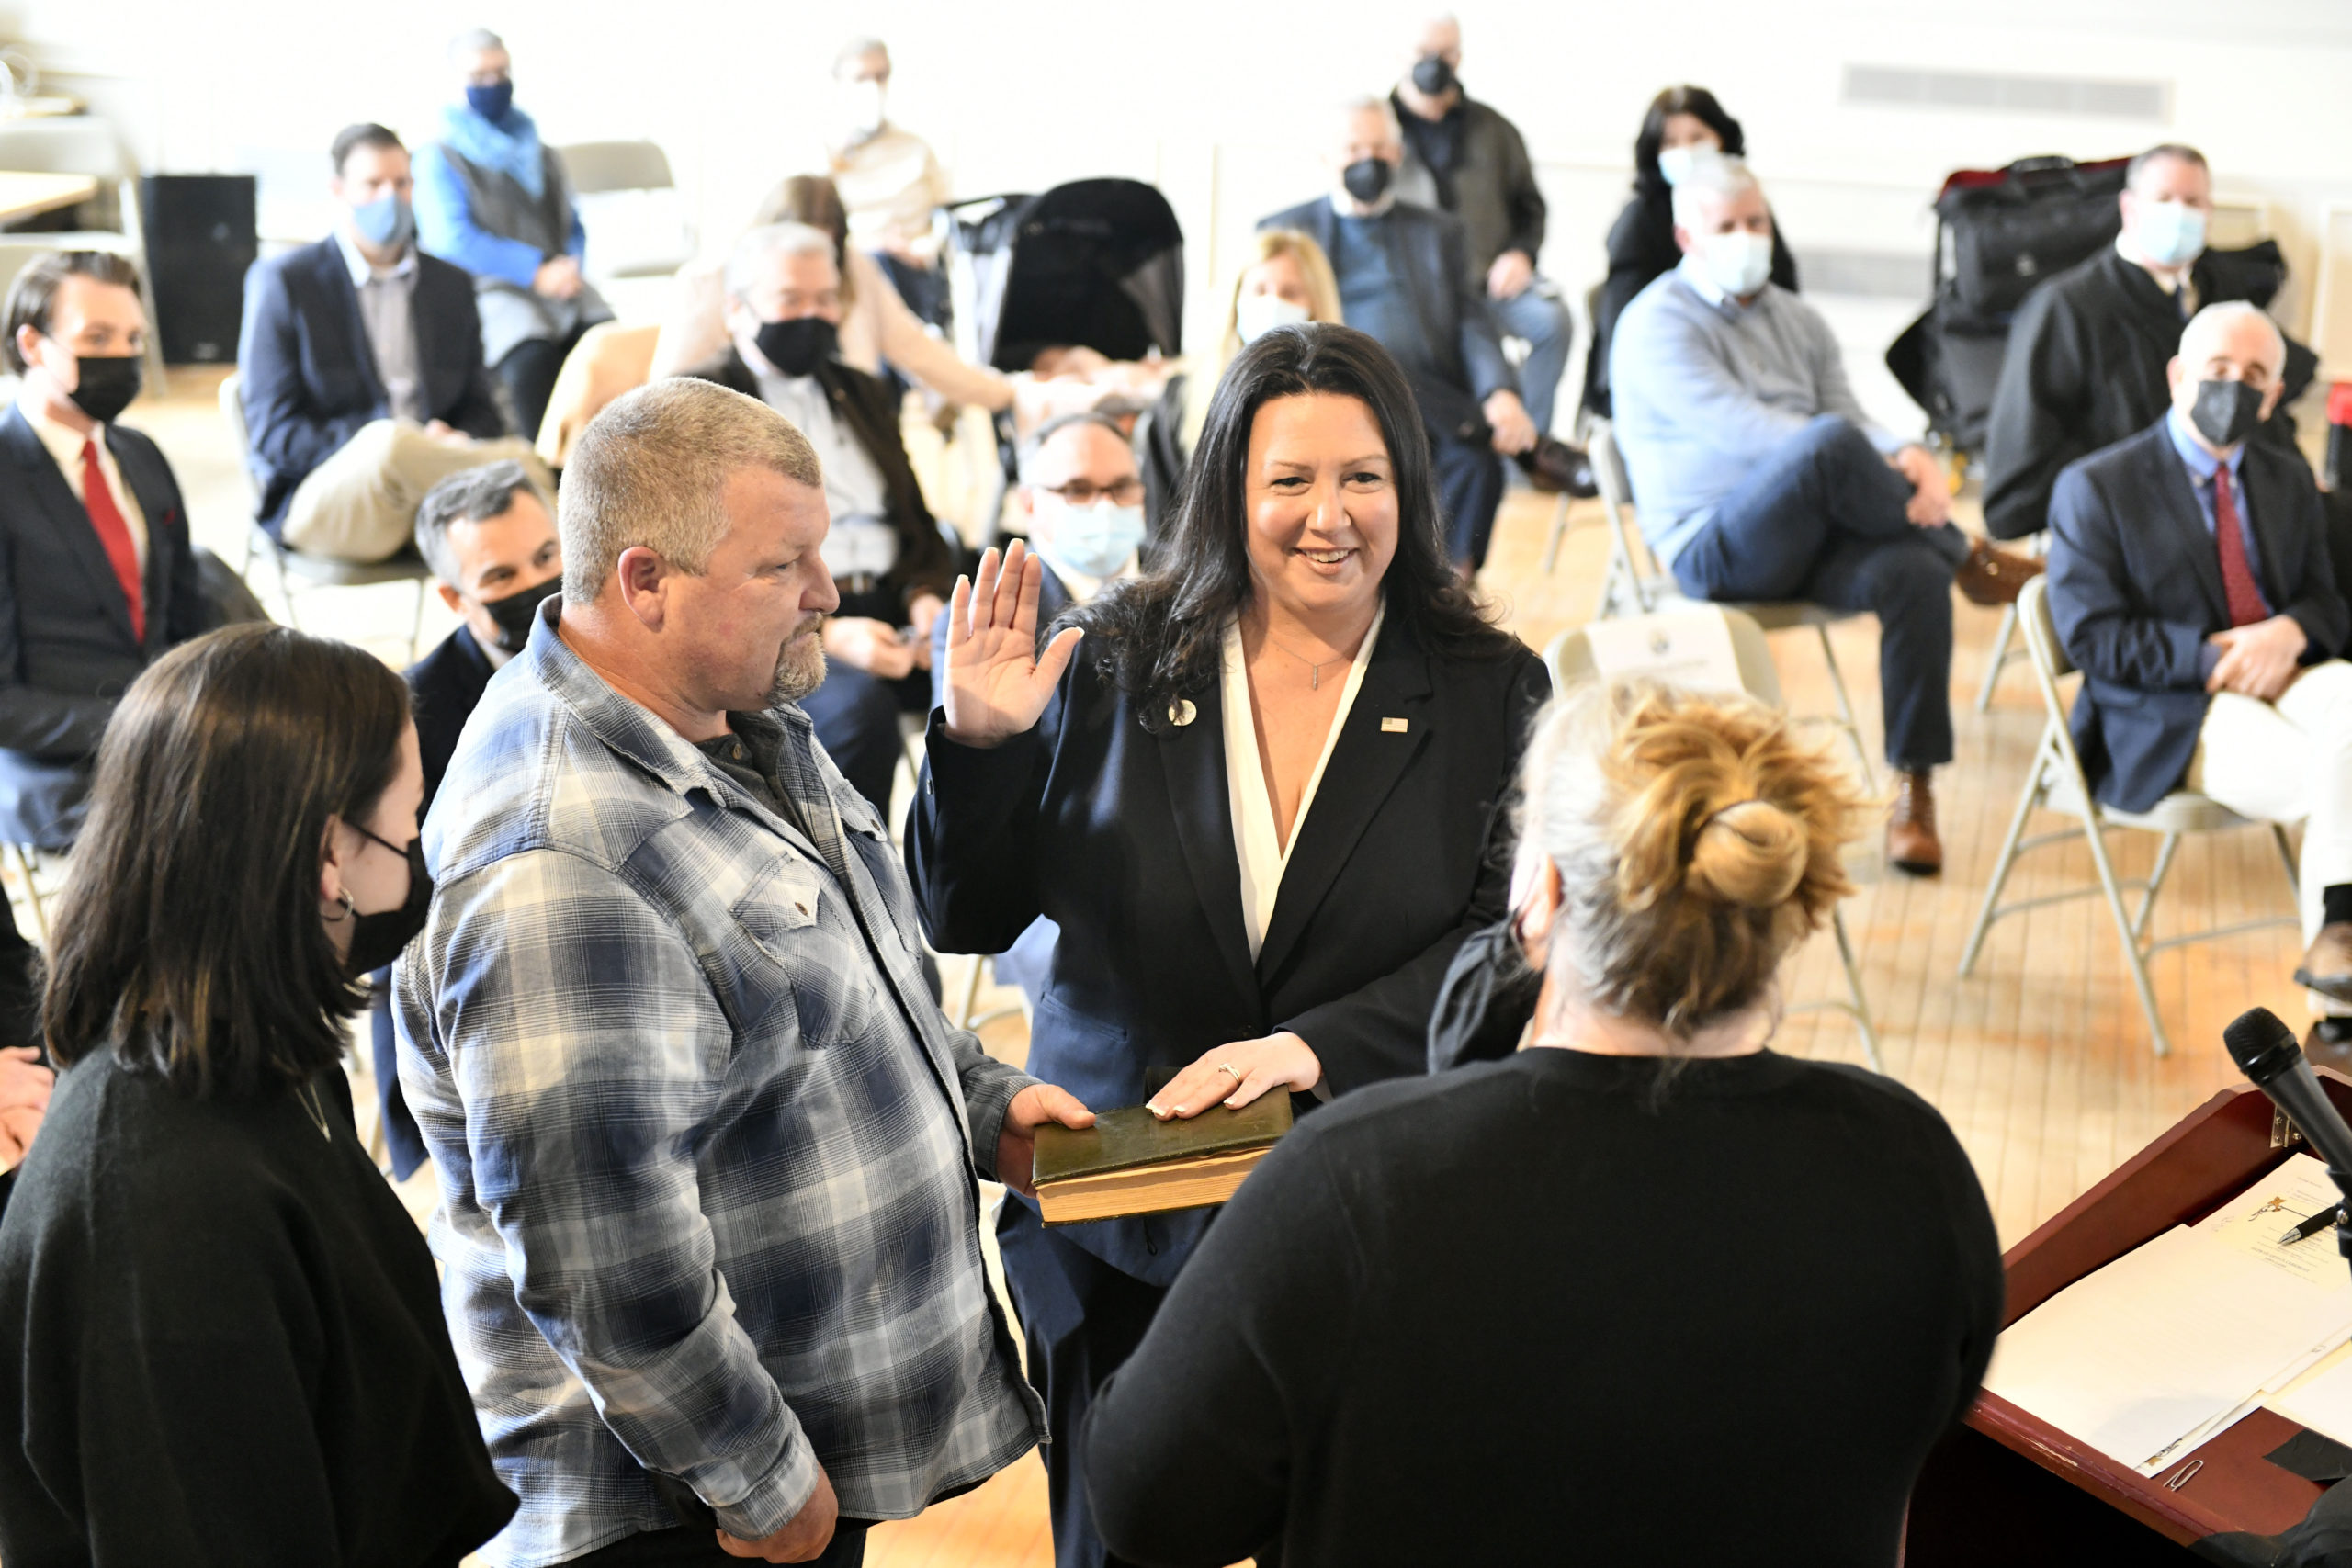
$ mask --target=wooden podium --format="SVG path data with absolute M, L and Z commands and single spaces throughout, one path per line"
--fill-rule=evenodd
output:
M 2266 1409 L 2257 1411 L 2149 1479 L 1988 1393 L 1930 1457 L 1912 1500 L 1903 1568 L 1950 1568 L 1995 1562 L 2013 1568 L 2114 1568 L 2201 1562 L 2187 1545 L 2218 1532 L 2280 1533 L 2300 1521 L 2324 1490 L 2263 1458 L 2302 1428 Z M 2286 1125 L 2262 1091 L 2246 1084 L 2220 1092 L 2007 1253 L 2006 1327 L 2075 1281 L 2176 1225 L 2199 1221 L 2305 1145 L 2284 1143 Z M 2352 1119 L 2352 1080 L 2323 1068 L 2316 1073 L 2336 1108 Z M 2332 1233 L 2304 1244 L 2335 1247 Z

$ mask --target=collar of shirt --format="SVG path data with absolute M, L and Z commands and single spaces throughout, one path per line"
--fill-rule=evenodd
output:
M 1077 570 L 1069 565 L 1051 546 L 1032 541 L 1031 549 L 1054 571 L 1074 604 L 1085 604 L 1096 597 L 1107 583 L 1137 575 L 1139 554 L 1132 553 L 1121 566 L 1108 577 L 1098 577 Z
M 417 250 L 413 243 L 405 248 L 400 260 L 390 268 L 379 268 L 359 251 L 346 223 L 338 223 L 333 232 L 355 288 L 363 288 L 376 276 L 403 280 L 413 276 L 417 269 Z
M 19 400 L 19 409 L 39 438 L 62 468 L 74 477 L 77 488 L 83 467 L 84 444 L 94 439 L 98 444 L 103 466 L 112 470 L 111 451 L 107 445 L 107 426 L 96 423 L 86 434 L 74 430 L 54 420 L 45 406 L 27 398 Z
M 1397 199 L 1393 188 L 1374 203 L 1366 204 L 1359 202 L 1344 191 L 1333 191 L 1329 198 L 1336 216 L 1344 219 L 1372 220 L 1386 216 L 1394 208 Z
M 2192 428 L 2177 408 L 2167 409 L 2165 420 L 2166 430 L 2174 446 L 2187 467 L 2194 482 L 2200 486 L 2210 485 L 2217 469 L 2226 462 L 2234 488 L 2238 488 L 2245 446 L 2243 442 L 2231 451 L 2226 459 L 2218 458 L 2199 443 Z

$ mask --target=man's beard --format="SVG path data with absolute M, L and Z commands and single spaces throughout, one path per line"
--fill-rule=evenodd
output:
M 772 679 L 769 698 L 771 707 L 798 701 L 819 689 L 826 676 L 826 664 L 821 637 L 822 616 L 819 616 L 798 630 L 782 645 Z

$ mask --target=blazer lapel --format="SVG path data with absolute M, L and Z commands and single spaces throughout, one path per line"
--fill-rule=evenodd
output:
M 28 488 L 49 517 L 60 541 L 85 573 L 90 591 L 127 645 L 137 648 L 123 592 L 85 506 L 75 497 L 55 460 L 17 409 L 12 407 L 0 425 L 0 437 L 25 472 Z
M 1385 624 L 1382 638 L 1331 753 L 1308 811 L 1294 828 L 1295 838 L 1256 967 L 1260 981 L 1279 972 L 1380 807 L 1416 757 L 1430 745 L 1437 720 L 1427 656 L 1398 620 Z
M 319 243 L 318 269 L 320 282 L 339 303 L 353 365 L 363 378 L 377 406 L 388 400 L 383 379 L 375 359 L 358 295 L 338 241 L 331 236 Z
M 2260 455 L 2250 445 L 2239 470 L 2238 502 L 2255 536 L 2259 555 L 2258 578 L 2267 602 L 2276 614 L 2301 596 L 2301 584 L 2289 578 L 2290 563 L 2302 558 L 2301 549 L 2291 546 L 2280 528 L 2290 503 L 2273 487 L 2261 482 L 2268 471 Z M 2251 492 L 2259 485 L 2264 492 L 2258 500 Z
M 2215 541 L 2206 529 L 2202 509 L 2195 491 L 2195 482 L 2165 431 L 2160 427 L 2153 434 L 2159 451 L 2156 487 L 2165 502 L 2163 510 L 2171 523 L 2204 591 L 2215 625 L 2229 624 L 2226 590 L 2222 581 Z
M 1255 1003 L 1260 994 L 1243 925 L 1238 857 L 1224 752 L 1221 684 L 1213 682 L 1195 701 L 1192 723 L 1171 728 L 1159 737 L 1159 747 L 1178 838 L 1217 949 L 1235 984 Z

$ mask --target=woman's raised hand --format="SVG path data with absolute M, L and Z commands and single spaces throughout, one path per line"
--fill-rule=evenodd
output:
M 944 728 L 947 738 L 962 745 L 989 748 L 1035 726 L 1068 667 L 1082 633 L 1078 627 L 1066 628 L 1038 655 L 1035 643 L 1043 565 L 1029 556 L 1023 542 L 1016 539 L 1001 556 L 992 547 L 980 559 L 976 581 L 958 578 L 949 606 L 944 684 Z

